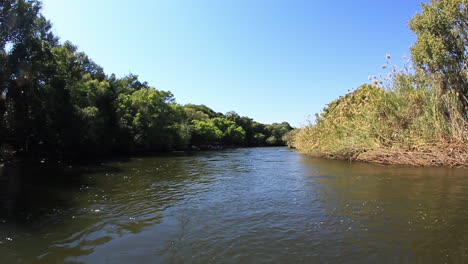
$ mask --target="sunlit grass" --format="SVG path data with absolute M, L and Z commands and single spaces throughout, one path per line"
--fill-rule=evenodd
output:
M 382 68 L 389 70 L 388 74 L 369 77 L 373 84 L 364 84 L 354 91 L 328 104 L 314 122 L 300 129 L 288 140 L 289 144 L 295 147 L 300 151 L 311 155 L 330 158 L 366 161 L 384 164 L 398 164 L 422 166 L 468 166 L 468 124 L 459 111 L 460 107 L 455 93 L 450 91 L 442 95 L 438 95 L 425 78 L 411 72 L 409 66 L 401 70 L 387 62 Z M 389 54 L 386 59 L 391 59 Z

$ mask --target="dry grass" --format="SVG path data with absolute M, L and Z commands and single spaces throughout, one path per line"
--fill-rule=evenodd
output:
M 375 163 L 385 165 L 406 165 L 413 166 L 434 167 L 438 167 L 442 166 L 447 167 L 466 167 L 468 163 L 468 153 L 466 145 L 448 145 L 444 147 L 440 146 L 430 149 L 414 151 L 404 150 L 391 150 L 381 149 L 366 153 L 362 153 L 356 160 Z
M 372 85 L 363 85 L 356 90 L 330 103 L 314 123 L 300 129 L 289 143 L 295 147 L 301 152 L 320 157 L 361 161 L 390 165 L 433 166 L 461 167 L 468 166 L 468 123 L 459 110 L 457 97 L 452 91 L 440 96 L 422 79 L 413 74 L 398 72 L 390 78 L 383 81 L 374 80 Z

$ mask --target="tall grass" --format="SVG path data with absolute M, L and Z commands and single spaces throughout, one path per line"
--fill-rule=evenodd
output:
M 382 68 L 387 68 L 390 72 L 384 77 L 369 77 L 373 84 L 364 84 L 354 91 L 328 104 L 314 123 L 299 129 L 289 142 L 300 151 L 311 155 L 337 159 L 344 159 L 365 161 L 383 164 L 393 164 L 423 166 L 468 166 L 468 123 L 461 113 L 458 97 L 455 93 L 450 91 L 444 94 L 438 94 L 423 75 L 411 73 L 409 68 L 399 71 L 389 63 Z

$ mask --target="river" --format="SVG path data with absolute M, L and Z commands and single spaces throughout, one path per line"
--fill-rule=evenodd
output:
M 18 168 L 24 175 L 13 180 L 0 175 L 2 210 L 0 217 L 0 263 L 457 263 L 468 262 L 468 169 L 388 167 L 311 158 L 286 148 L 246 148 L 168 156 L 133 158 L 91 166 L 69 167 L 65 170 L 53 170 L 45 183 L 38 175 L 44 172 L 29 168 Z

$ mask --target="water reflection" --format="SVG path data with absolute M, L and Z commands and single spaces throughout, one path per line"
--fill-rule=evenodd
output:
M 102 245 L 123 236 L 140 233 L 148 227 L 161 223 L 162 216 L 160 212 L 167 209 L 174 203 L 183 199 L 189 186 L 196 184 L 204 173 L 207 162 L 202 159 L 193 164 L 190 157 L 137 158 L 128 162 L 127 161 L 73 168 L 53 166 L 34 166 L 22 164 L 16 164 L 5 166 L 0 178 L 6 183 L 2 192 L 2 216 L 0 226 L 0 247 L 1 259 L 10 263 L 22 262 L 33 263 L 60 263 L 73 260 L 74 257 L 87 256 L 93 253 L 97 245 Z M 17 249 L 24 251 L 18 255 Z
M 372 249 L 367 256 L 382 257 L 390 262 L 431 262 L 435 263 L 452 262 L 459 262 L 467 257 L 468 232 L 463 227 L 468 219 L 468 214 L 466 210 L 468 203 L 468 171 L 464 169 L 430 168 L 409 168 L 376 166 L 368 164 L 325 160 L 303 157 L 302 162 L 309 165 L 310 179 L 320 183 L 323 187 L 322 202 L 326 204 L 329 209 L 329 221 L 338 221 L 348 222 L 349 230 L 353 232 L 347 238 L 350 244 L 359 245 L 359 248 Z
M 468 234 L 464 227 L 467 221 L 468 181 L 466 170 L 401 168 L 315 159 L 304 156 L 286 148 L 233 149 L 220 152 L 202 152 L 191 155 L 146 157 L 63 170 L 51 170 L 53 180 L 45 184 L 39 180 L 27 187 L 4 189 L 2 195 L 4 212 L 0 226 L 0 262 L 11 263 L 283 263 L 335 263 L 462 262 L 468 260 L 467 251 Z M 21 182 L 29 182 L 34 172 L 22 173 Z M 24 186 L 13 179 L 8 186 Z

